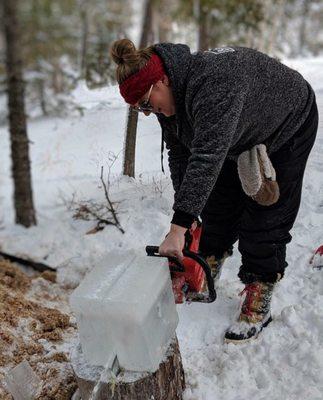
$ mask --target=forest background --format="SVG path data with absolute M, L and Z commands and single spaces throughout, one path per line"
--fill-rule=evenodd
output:
M 252 47 L 276 57 L 298 57 L 315 56 L 323 53 L 323 0 L 317 0 L 148 0 L 144 1 L 118 0 L 32 0 L 20 2 L 18 13 L 22 32 L 21 47 L 26 87 L 26 113 L 31 118 L 50 115 L 63 116 L 74 112 L 82 113 L 82 109 L 68 96 L 81 80 L 85 80 L 89 88 L 96 88 L 114 84 L 114 66 L 108 52 L 111 43 L 118 38 L 128 37 L 138 45 L 144 35 L 146 44 L 169 41 L 187 43 L 193 50 L 210 48 L 225 45 L 238 45 Z M 7 109 L 6 105 L 5 36 L 1 29 L 0 34 L 0 126 L 6 123 Z M 0 23 L 4 26 L 2 13 Z

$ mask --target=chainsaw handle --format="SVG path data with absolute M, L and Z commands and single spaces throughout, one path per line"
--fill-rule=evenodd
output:
M 176 272 L 185 272 L 184 266 L 182 265 L 176 257 L 168 256 L 163 256 L 159 254 L 159 247 L 157 246 L 146 246 L 146 252 L 148 256 L 161 257 L 167 257 L 168 259 L 168 260 L 177 265 L 178 270 L 177 268 Z
M 159 254 L 159 246 L 146 245 L 146 252 L 148 256 L 163 257 L 165 257 Z M 185 242 L 184 249 L 188 249 L 192 240 L 192 235 L 189 229 L 185 232 Z M 182 268 L 182 272 L 184 272 L 184 269 L 182 265 L 176 257 L 168 256 L 167 256 L 170 261 L 174 262 L 174 263 Z M 199 227 L 202 223 L 198 220 L 196 220 L 196 222 Z M 184 250 L 183 253 L 184 255 Z
M 208 290 L 208 295 L 206 298 L 201 295 L 191 299 L 193 301 L 203 302 L 210 303 L 215 301 L 217 296 L 214 286 L 214 281 L 212 277 L 210 268 L 208 264 L 202 256 L 196 253 L 190 251 L 184 248 L 183 251 L 183 255 L 192 259 L 200 264 L 204 272 L 206 278 Z M 174 262 L 182 267 L 182 271 L 184 271 L 184 267 L 179 262 L 177 258 L 173 257 L 163 256 L 159 254 L 159 246 L 146 246 L 146 252 L 148 256 L 163 257 L 167 257 L 170 261 Z

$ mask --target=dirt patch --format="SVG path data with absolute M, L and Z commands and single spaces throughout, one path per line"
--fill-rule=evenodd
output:
M 31 283 L 31 279 L 18 268 L 15 268 L 11 262 L 4 260 L 0 260 L 0 284 L 12 289 L 21 291 L 24 293 L 29 288 Z
M 65 400 L 70 398 L 76 389 L 76 385 L 69 361 L 69 353 L 76 336 L 76 328 L 68 304 L 68 292 L 55 283 L 54 274 L 44 276 L 37 274 L 32 277 L 28 276 L 13 264 L 7 261 L 0 261 L 0 381 L 2 382 L 6 372 L 24 360 L 28 361 L 35 372 L 42 381 L 42 389 L 37 399 L 41 400 L 46 399 Z M 0 399 L 8 400 L 13 398 L 4 388 L 0 382 Z

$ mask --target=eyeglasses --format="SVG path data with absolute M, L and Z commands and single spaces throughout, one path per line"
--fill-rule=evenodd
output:
M 152 112 L 154 107 L 150 104 L 150 98 L 153 86 L 155 85 L 153 84 L 152 84 L 149 90 L 147 99 L 141 101 L 137 107 L 132 107 L 138 112 Z

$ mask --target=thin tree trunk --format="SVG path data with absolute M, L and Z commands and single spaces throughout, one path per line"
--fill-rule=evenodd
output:
M 46 104 L 45 88 L 44 79 L 41 78 L 37 80 L 37 86 L 39 98 L 41 109 L 44 116 L 47 116 L 48 114 Z
M 143 20 L 143 25 L 140 43 L 139 48 L 147 47 L 149 43 L 153 43 L 153 31 L 152 27 L 153 23 L 153 0 L 147 0 L 146 2 L 144 19 Z
M 196 39 L 197 49 L 199 49 L 200 41 L 200 32 L 199 28 L 200 12 L 200 0 L 193 0 L 193 16 L 198 29 L 196 29 Z
M 88 30 L 88 14 L 87 3 L 83 2 L 82 2 L 80 6 L 81 8 L 80 14 L 81 18 L 81 24 L 82 28 L 81 37 L 81 44 L 80 65 L 80 74 L 82 79 L 84 79 L 86 74 L 86 60 L 87 52 Z
M 250 27 L 247 28 L 246 37 L 246 42 L 245 40 L 246 47 L 248 47 L 253 48 L 254 46 L 254 33 L 252 28 Z
M 259 26 L 259 32 L 255 39 L 255 48 L 260 51 L 264 51 L 266 38 L 266 32 L 268 27 L 267 14 L 268 9 L 267 5 L 267 1 L 264 1 L 263 8 L 263 10 L 265 17 L 260 23 Z
M 275 51 L 275 48 L 277 44 L 277 38 L 279 27 L 281 23 L 283 17 L 285 5 L 285 0 L 278 0 L 277 4 L 275 6 L 275 10 L 273 15 L 272 24 L 267 51 L 268 53 L 274 55 Z
M 155 22 L 157 32 L 155 35 L 155 39 L 156 41 L 161 43 L 170 41 L 170 37 L 172 29 L 172 18 L 170 14 L 170 12 L 172 8 L 172 2 L 169 0 L 164 0 L 163 2 L 159 2 L 158 5 L 158 9 L 157 9 L 155 14 L 157 18 L 157 23 Z
M 289 18 L 287 14 L 288 14 L 287 7 L 288 5 L 286 0 L 284 2 L 284 8 L 282 12 L 282 15 L 280 25 L 278 30 L 277 39 L 278 43 L 280 44 L 285 43 L 287 39 L 286 38 L 287 21 Z
M 24 103 L 24 83 L 22 75 L 22 64 L 20 44 L 21 38 L 19 29 L 18 12 L 19 0 L 2 0 L 4 14 L 6 45 L 6 62 L 8 93 L 8 98 L 9 120 L 11 144 L 12 170 L 14 185 L 14 200 L 16 216 L 16 223 L 29 227 L 36 224 L 36 217 L 33 203 L 29 153 L 29 144 L 27 135 L 25 110 Z
M 63 81 L 62 72 L 58 60 L 54 60 L 52 63 L 53 70 L 52 77 L 52 86 L 56 95 L 63 92 Z
M 138 117 L 138 113 L 130 107 L 128 109 L 127 125 L 124 148 L 124 157 L 123 170 L 123 174 L 135 178 L 135 161 L 136 139 L 137 127 Z
M 38 93 L 39 101 L 42 112 L 44 116 L 48 116 L 46 100 L 45 87 L 45 77 L 43 73 L 42 72 L 42 68 L 40 63 L 37 59 L 36 66 L 36 70 L 39 75 L 39 77 L 36 82 Z
M 138 113 L 129 106 L 128 114 L 126 134 L 125 141 L 124 153 L 123 174 L 131 177 L 135 177 L 135 159 L 136 137 L 138 117 Z M 153 43 L 152 26 L 152 20 L 153 0 L 147 0 L 145 7 L 145 16 L 144 16 L 142 33 L 139 48 L 147 47 L 148 43 Z
M 304 50 L 306 45 L 307 27 L 307 23 L 309 15 L 310 8 L 312 0 L 304 0 L 301 15 L 301 24 L 299 32 L 299 53 L 303 55 L 304 55 Z
M 194 5 L 195 9 L 194 11 L 197 19 L 198 25 L 198 50 L 208 50 L 209 46 L 209 41 L 208 37 L 209 35 L 207 22 L 208 18 L 207 12 L 203 9 L 203 5 L 201 1 L 202 0 L 196 0 Z

